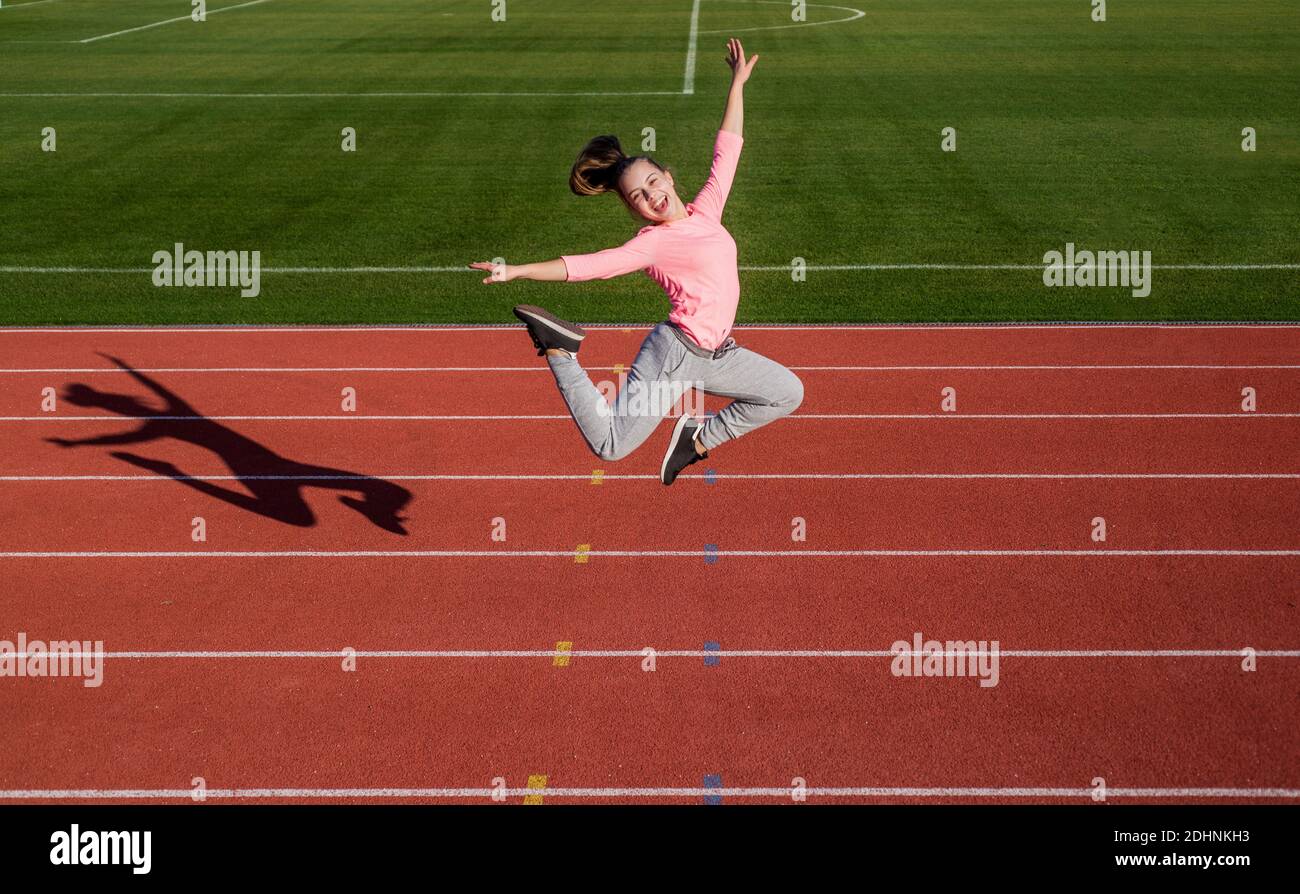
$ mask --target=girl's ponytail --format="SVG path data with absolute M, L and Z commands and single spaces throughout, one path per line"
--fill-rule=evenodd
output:
M 625 154 L 617 137 L 613 135 L 600 135 L 591 139 L 584 148 L 572 167 L 569 184 L 572 192 L 580 196 L 596 195 L 609 191 L 617 191 L 619 178 L 628 163 L 632 160 Z

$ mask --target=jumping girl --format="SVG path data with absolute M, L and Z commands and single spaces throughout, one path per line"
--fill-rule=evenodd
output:
M 514 279 L 575 282 L 610 278 L 642 270 L 665 289 L 672 307 L 667 321 L 656 325 L 644 341 L 612 408 L 575 359 L 586 331 L 533 305 L 518 305 L 513 311 L 525 324 L 540 356 L 545 355 L 563 397 L 588 446 L 604 460 L 621 460 L 645 441 L 672 406 L 646 408 L 645 391 L 689 384 L 709 394 L 733 398 L 733 402 L 703 423 L 684 413 L 676 424 L 661 465 L 661 482 L 669 486 L 686 466 L 708 456 L 708 451 L 794 411 L 803 399 L 803 383 L 783 365 L 740 346 L 730 337 L 740 296 L 735 242 L 720 222 L 743 144 L 743 88 L 759 56 L 746 61 L 740 41 L 729 40 L 727 62 L 733 70 L 732 84 L 715 146 L 711 174 L 693 202 L 684 205 L 676 193 L 674 176 L 650 156 L 626 156 L 616 136 L 593 137 L 579 156 L 570 173 L 570 190 L 583 197 L 616 190 L 631 213 L 650 223 L 625 244 L 598 252 L 519 266 L 476 262 L 469 267 L 493 272 L 483 283 L 507 282 Z

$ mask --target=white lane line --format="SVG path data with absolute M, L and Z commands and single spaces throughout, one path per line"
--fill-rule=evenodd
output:
M 520 415 L 268 415 L 146 416 L 121 415 L 75 416 L 18 416 L 0 417 L 0 422 L 31 422 L 35 421 L 74 422 L 167 421 L 186 422 L 231 421 L 387 421 L 429 422 L 492 421 L 545 421 L 570 420 L 568 415 Z M 787 420 L 849 420 L 914 421 L 948 419 L 981 420 L 1037 420 L 1170 419 L 1300 418 L 1300 413 L 1235 412 L 1231 413 L 1183 413 L 1011 414 L 823 414 L 797 413 L 783 418 Z M 704 414 L 711 418 L 714 414 Z
M 1232 413 L 1199 413 L 1181 412 L 1159 413 L 1082 413 L 996 414 L 954 413 L 908 414 L 794 413 L 784 419 L 851 419 L 916 420 L 952 418 L 960 417 L 971 419 L 1013 419 L 1032 420 L 1055 419 L 1130 419 L 1181 418 L 1240 418 L 1246 416 L 1265 418 L 1283 418 L 1300 417 L 1300 413 L 1248 413 L 1239 411 Z
M 738 324 L 733 331 L 743 333 L 763 331 L 784 332 L 977 332 L 982 333 L 1048 330 L 1087 331 L 1132 329 L 1150 331 L 1181 330 L 1204 331 L 1233 330 L 1300 330 L 1300 322 L 1283 321 L 1226 323 L 1212 321 L 1156 322 L 1053 321 L 1049 322 L 1001 322 L 924 324 L 912 323 L 886 324 Z M 368 335 L 378 332 L 420 334 L 519 332 L 521 325 L 479 324 L 338 325 L 320 326 L 213 324 L 196 326 L 102 326 L 0 327 L 0 335 L 11 334 L 273 334 L 359 333 Z M 595 323 L 576 321 L 585 327 L 604 332 L 625 331 L 645 331 L 658 324 L 645 322 Z
M 341 657 L 374 658 L 451 659 L 548 658 L 563 657 L 640 659 L 646 657 L 646 647 L 634 650 L 375 650 L 337 649 L 332 650 L 166 651 L 60 652 L 70 658 L 95 658 L 125 660 L 188 660 L 335 659 Z M 1035 658 L 1242 658 L 1246 650 L 1240 649 L 1197 650 L 1024 650 L 919 652 L 906 650 L 654 650 L 656 658 L 873 658 L 892 658 L 900 656 L 932 655 L 950 657 L 998 655 L 1002 657 Z M 1300 658 L 1300 650 L 1253 650 L 1255 657 L 1281 658 Z M 25 661 L 28 652 L 15 652 L 14 658 Z M 31 653 L 46 657 L 48 653 Z
M 184 15 L 140 26 L 95 36 L 77 41 L 81 44 L 86 44 L 122 35 L 149 29 L 180 21 L 192 20 L 190 14 Z M 247 2 L 221 8 L 208 10 L 206 15 L 213 15 L 218 13 L 242 8 L 267 2 L 271 0 L 247 0 Z
M 197 422 L 208 420 L 221 421 L 335 421 L 346 420 L 350 417 L 340 415 L 256 415 L 170 416 L 103 415 L 99 416 L 22 416 L 0 417 L 0 422 L 29 421 L 120 421 L 143 420 Z M 381 421 L 386 420 L 409 421 L 433 421 L 548 420 L 571 419 L 566 415 L 363 415 L 351 417 L 358 421 Z
M 663 798 L 716 796 L 738 798 L 777 798 L 789 801 L 792 789 L 788 785 L 769 787 L 696 788 L 688 787 L 593 788 L 500 789 L 482 788 L 324 788 L 205 789 L 206 799 L 363 799 L 380 798 L 411 799 L 500 798 L 503 791 L 507 797 L 524 797 L 541 794 L 548 798 Z M 1093 798 L 1097 789 L 1070 787 L 808 787 L 804 790 L 808 796 L 831 798 L 867 797 L 885 798 Z M 1300 789 L 1267 787 L 1253 788 L 1201 787 L 1157 788 L 1106 788 L 1107 799 L 1145 798 L 1158 799 L 1215 798 L 1234 799 L 1300 799 Z M 193 800 L 194 789 L 0 789 L 0 799 L 103 800 L 153 800 L 164 799 Z
M 712 30 L 699 32 L 703 34 L 729 34 L 759 31 L 811 27 L 849 22 L 865 16 L 865 12 L 854 8 L 815 3 L 807 3 L 807 7 L 831 9 L 853 13 L 854 14 L 844 18 L 815 22 L 802 22 L 782 25 Z M 730 2 L 755 2 L 772 4 L 789 8 L 791 4 L 784 0 L 730 0 Z
M 882 372 L 915 371 L 1128 371 L 1197 370 L 1221 371 L 1230 370 L 1300 370 L 1300 364 L 1126 364 L 1046 365 L 1005 364 L 1001 365 L 881 365 L 787 366 L 793 371 Z M 350 367 L 134 367 L 134 372 L 153 373 L 369 373 L 442 372 L 453 373 L 520 372 L 537 373 L 550 372 L 546 366 L 462 366 L 428 367 L 417 366 L 383 367 L 354 366 Z M 85 368 L 0 368 L 0 374 L 125 374 L 129 371 L 116 366 Z M 588 371 L 628 371 L 628 366 L 583 366 Z
M 897 371 L 1072 371 L 1139 370 L 1149 371 L 1160 370 L 1275 370 L 1300 369 L 1300 364 L 1266 364 L 1244 365 L 1209 364 L 1146 364 L 1140 365 L 1118 364 L 1086 364 L 1050 365 L 1005 364 L 1001 365 L 897 365 L 875 366 L 842 365 L 834 366 L 789 366 L 790 370 L 807 371 L 870 371 L 874 372 Z M 592 369 L 613 369 L 602 367 L 588 367 Z
M 1113 549 L 1079 550 L 952 549 L 946 550 L 864 549 L 860 550 L 600 550 L 582 551 L 584 556 L 615 558 L 713 557 L 838 558 L 1024 557 L 1148 558 L 1163 557 L 1300 557 L 1300 550 L 1290 549 Z M 574 560 L 575 549 L 561 550 L 377 550 L 147 551 L 1 551 L 0 558 L 13 559 L 58 558 L 353 558 L 560 558 Z
M 807 265 L 801 269 L 812 272 L 879 271 L 949 271 L 1044 270 L 1043 264 L 883 263 L 871 264 Z M 319 266 L 278 267 L 265 266 L 259 269 L 263 274 L 374 274 L 477 273 L 464 266 L 357 266 L 351 267 Z M 0 266 L 0 273 L 17 274 L 146 274 L 154 272 L 155 267 L 29 266 Z M 1152 270 L 1222 271 L 1300 270 L 1300 263 L 1264 263 L 1210 264 L 1152 264 Z M 743 265 L 738 268 L 741 272 L 789 272 L 793 269 L 788 265 Z M 637 94 L 552 94 L 513 93 L 479 95 L 665 95 L 661 93 Z M 465 94 L 421 94 L 426 95 L 469 95 Z M 0 97 L 14 95 L 0 93 Z
M 700 473 L 682 473 L 681 479 L 791 480 L 1067 480 L 1300 480 L 1300 473 L 718 473 L 711 475 Z M 0 482 L 116 481 L 149 482 L 170 480 L 227 481 L 272 480 L 299 481 L 367 480 L 412 481 L 591 481 L 592 474 L 405 474 L 341 475 L 182 475 L 176 476 L 141 473 L 128 475 L 0 475 Z M 603 473 L 600 480 L 660 481 L 659 475 Z
M 550 372 L 547 366 L 514 367 L 427 367 L 409 366 L 405 367 L 253 367 L 165 368 L 133 367 L 134 372 L 153 373 L 315 373 L 338 372 L 387 373 L 410 372 Z M 118 367 L 97 367 L 93 368 L 22 368 L 0 369 L 0 374 L 124 374 L 129 371 Z M 615 367 L 583 366 L 587 371 L 613 371 Z M 1272 367 L 1228 367 L 1242 369 L 1255 369 Z
M 701 0 L 694 0 L 690 22 L 683 88 L 681 92 L 684 95 L 694 95 L 697 52 L 698 26 Z

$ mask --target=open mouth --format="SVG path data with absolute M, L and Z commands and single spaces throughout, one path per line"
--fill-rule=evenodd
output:
M 652 205 L 652 210 L 658 213 L 665 212 L 668 206 L 668 201 L 665 197 Z

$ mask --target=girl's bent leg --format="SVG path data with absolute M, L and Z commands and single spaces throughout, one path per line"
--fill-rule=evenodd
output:
M 729 440 L 740 437 L 757 428 L 791 413 L 801 404 L 804 393 L 803 384 L 795 374 L 777 362 L 744 348 L 736 348 L 713 362 L 705 361 L 704 390 L 708 393 L 736 399 L 705 423 L 698 436 L 699 444 L 710 450 Z
M 673 406 L 664 399 L 673 373 L 681 364 L 685 351 L 674 336 L 660 327 L 654 328 L 643 344 L 612 406 L 575 359 L 565 356 L 548 356 L 547 360 L 563 398 L 590 449 L 602 459 L 613 461 L 625 457 L 645 441 Z

